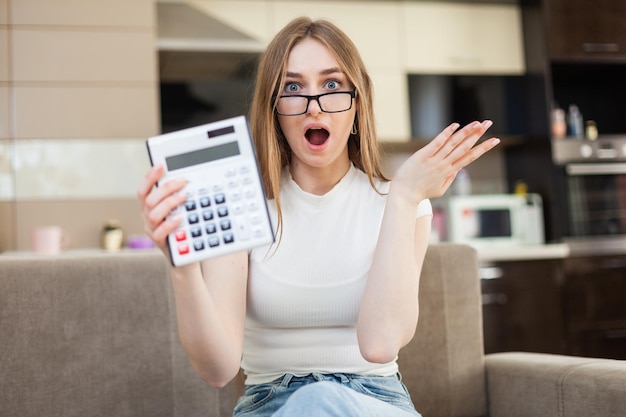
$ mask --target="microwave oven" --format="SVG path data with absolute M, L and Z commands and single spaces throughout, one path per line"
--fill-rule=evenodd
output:
M 449 232 L 448 238 L 451 242 L 468 244 L 478 248 L 495 248 L 507 246 L 536 245 L 543 244 L 545 240 L 544 231 L 543 206 L 541 196 L 537 194 L 492 194 L 490 195 L 477 195 L 455 196 L 450 197 L 448 206 Z

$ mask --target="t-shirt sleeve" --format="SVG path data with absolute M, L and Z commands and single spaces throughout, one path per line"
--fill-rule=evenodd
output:
M 429 199 L 423 199 L 418 205 L 417 211 L 416 218 L 419 218 L 428 215 L 432 215 L 433 214 L 432 207 L 431 203 Z

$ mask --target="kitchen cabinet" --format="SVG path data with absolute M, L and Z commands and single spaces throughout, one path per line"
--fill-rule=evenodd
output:
M 485 353 L 509 351 L 524 351 L 563 354 L 566 350 L 565 328 L 561 298 L 562 264 L 560 259 L 543 259 L 539 260 L 505 261 L 483 263 L 480 270 L 483 307 L 483 320 Z
M 564 60 L 579 59 L 586 60 L 626 58 L 626 2 L 618 0 L 545 0 L 543 5 L 546 18 L 548 49 L 548 54 L 551 59 L 557 60 L 566 59 Z
M 565 269 L 564 303 L 567 325 L 568 353 L 573 355 L 619 359 L 626 359 L 626 256 L 598 256 L 594 257 L 581 257 L 569 258 L 564 261 Z
M 402 28 L 405 35 L 403 47 L 407 71 L 411 73 L 478 74 L 522 74 L 525 69 L 521 14 L 518 6 L 502 4 L 474 4 L 431 2 L 404 2 Z

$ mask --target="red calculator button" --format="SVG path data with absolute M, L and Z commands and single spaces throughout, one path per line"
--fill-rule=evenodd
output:
M 190 249 L 188 244 L 180 244 L 178 247 L 178 251 L 180 255 L 184 255 L 189 253 L 189 249 Z
M 182 241 L 186 240 L 187 236 L 186 235 L 186 231 L 184 230 L 179 230 L 175 232 L 175 237 L 177 241 Z

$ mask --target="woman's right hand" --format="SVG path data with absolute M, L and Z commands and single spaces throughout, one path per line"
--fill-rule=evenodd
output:
M 181 218 L 177 216 L 172 216 L 168 217 L 172 210 L 184 203 L 186 199 L 186 195 L 182 191 L 187 183 L 187 181 L 179 179 L 166 182 L 157 187 L 157 183 L 164 173 L 164 169 L 162 165 L 158 165 L 150 168 L 140 185 L 137 192 L 138 197 L 145 230 L 147 234 L 166 256 L 169 256 L 169 250 L 166 243 L 167 236 L 175 230 L 181 222 Z

